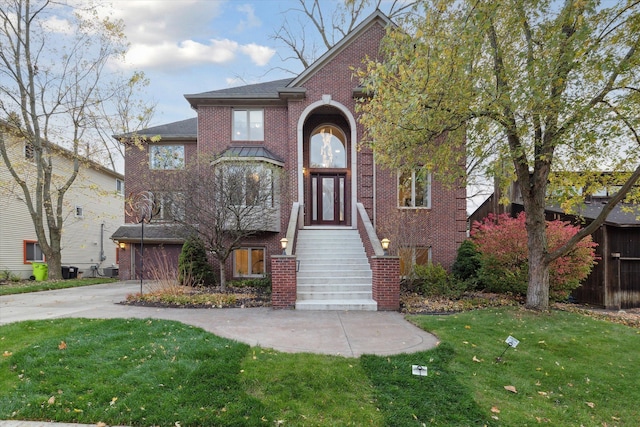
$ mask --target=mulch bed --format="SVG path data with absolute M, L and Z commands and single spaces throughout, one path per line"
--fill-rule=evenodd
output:
M 186 297 L 190 295 L 195 297 L 205 295 L 217 296 L 232 295 L 236 297 L 234 303 L 215 304 L 210 302 L 170 302 L 162 301 L 154 296 L 158 293 L 151 292 L 146 294 L 142 297 L 138 294 L 128 296 L 126 300 L 119 304 L 128 305 L 162 308 L 196 308 L 200 309 L 205 308 L 209 309 L 216 308 L 238 308 L 267 307 L 271 307 L 271 294 L 269 290 L 263 287 L 254 287 L 246 286 L 240 287 L 226 286 L 226 290 L 222 291 L 217 287 L 210 287 L 192 288 L 188 290 L 182 290 L 179 294 L 182 300 L 189 300 Z

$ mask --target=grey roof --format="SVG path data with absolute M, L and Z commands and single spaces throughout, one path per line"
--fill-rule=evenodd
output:
M 622 203 L 615 206 L 613 210 L 608 214 L 605 224 L 615 225 L 621 227 L 640 226 L 640 221 L 637 216 L 640 214 L 640 206 L 629 204 L 622 204 Z M 605 205 L 602 202 L 594 202 L 582 204 L 573 215 L 579 216 L 589 220 L 594 220 L 600 213 Z M 563 210 L 558 206 L 547 206 L 546 211 L 555 213 L 564 214 Z
M 203 99 L 220 98 L 227 99 L 231 98 L 270 99 L 270 98 L 277 99 L 279 98 L 279 91 L 283 90 L 294 78 L 289 78 L 287 79 L 283 79 L 261 83 L 241 86 L 224 89 L 205 92 L 194 94 L 187 94 L 183 96 L 188 99 Z
M 117 136 L 117 138 L 131 136 L 135 134 L 145 136 L 159 136 L 163 139 L 196 139 L 197 135 L 197 117 L 191 118 L 175 122 L 165 124 L 141 130 L 134 133 L 129 133 Z
M 263 159 L 284 165 L 285 161 L 284 159 L 262 146 L 233 146 L 222 153 L 221 157 L 234 158 L 246 158 Z
M 144 224 L 144 242 L 151 243 L 173 243 L 180 244 L 184 242 L 187 233 L 184 227 L 178 224 L 169 223 L 167 224 L 152 224 Z M 110 239 L 116 241 L 131 242 L 136 243 L 140 242 L 142 235 L 142 224 L 123 224 L 112 235 Z

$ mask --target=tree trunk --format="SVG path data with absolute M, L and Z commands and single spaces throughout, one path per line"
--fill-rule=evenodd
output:
M 549 306 L 549 264 L 546 259 L 547 248 L 546 235 L 546 223 L 543 209 L 534 209 L 533 212 L 527 212 L 526 224 L 528 239 L 528 250 L 529 254 L 528 267 L 528 276 L 529 280 L 526 301 L 526 308 L 542 311 L 548 310 Z
M 220 268 L 220 287 L 221 291 L 226 291 L 226 260 L 219 262 Z

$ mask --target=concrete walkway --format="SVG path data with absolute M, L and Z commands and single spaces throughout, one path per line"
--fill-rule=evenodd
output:
M 0 325 L 23 320 L 77 317 L 88 318 L 152 318 L 174 320 L 202 328 L 216 335 L 248 344 L 290 353 L 305 352 L 355 357 L 365 354 L 387 355 L 416 352 L 433 348 L 437 343 L 437 338 L 406 321 L 401 313 L 394 312 L 274 310 L 270 308 L 188 309 L 138 307 L 117 304 L 125 299 L 127 294 L 139 292 L 139 284 L 119 282 L 115 283 L 33 293 L 0 296 Z
M 16 295 L 0 296 L 0 325 L 25 320 L 79 317 L 84 318 L 152 318 L 174 320 L 199 327 L 216 335 L 248 344 L 290 353 L 305 352 L 355 357 L 365 354 L 387 355 L 416 352 L 430 349 L 438 344 L 437 338 L 406 321 L 402 314 L 395 312 L 317 311 L 275 310 L 270 308 L 194 309 L 154 308 L 119 305 L 129 293 L 140 292 L 139 284 L 115 283 Z M 0 421 L 0 427 L 90 427 L 85 424 L 51 423 L 35 421 Z

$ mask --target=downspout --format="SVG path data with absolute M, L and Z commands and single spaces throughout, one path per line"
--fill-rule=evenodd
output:
M 100 263 L 101 263 L 106 260 L 106 257 L 104 253 L 104 228 L 105 224 L 101 222 L 100 229 L 100 253 L 99 257 Z
M 373 154 L 373 211 L 373 226 L 377 231 L 377 175 L 376 170 L 377 172 L 377 166 L 375 156 L 375 151 Z

